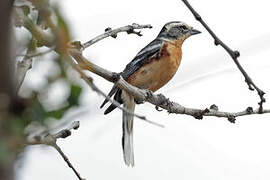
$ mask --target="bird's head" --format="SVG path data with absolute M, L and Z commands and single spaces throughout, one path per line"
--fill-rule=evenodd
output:
M 166 23 L 160 32 L 158 36 L 158 38 L 159 38 L 171 41 L 172 40 L 181 40 L 183 41 L 189 37 L 193 35 L 195 35 L 201 33 L 201 32 L 197 30 L 183 22 L 178 21 L 174 21 L 172 22 Z

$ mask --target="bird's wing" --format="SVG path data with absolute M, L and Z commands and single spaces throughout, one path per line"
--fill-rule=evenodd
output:
M 121 74 L 124 79 L 126 79 L 130 76 L 146 63 L 153 57 L 159 54 L 161 50 L 163 45 L 163 41 L 159 39 L 155 39 L 140 51 L 130 63 L 129 63 Z

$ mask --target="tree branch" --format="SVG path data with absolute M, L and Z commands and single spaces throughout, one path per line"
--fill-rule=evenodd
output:
M 49 133 L 47 129 L 39 124 L 31 124 L 25 129 L 25 133 L 28 134 L 27 141 L 27 145 L 39 145 L 43 144 L 44 145 L 48 145 L 55 148 L 67 164 L 73 171 L 75 173 L 79 180 L 84 180 L 77 171 L 62 150 L 57 144 L 57 139 L 62 138 L 66 138 L 71 135 L 71 130 L 76 130 L 78 129 L 80 125 L 78 121 L 75 121 L 68 127 L 54 134 Z
M 102 96 L 106 99 L 111 103 L 115 105 L 116 106 L 121 110 L 126 112 L 144 121 L 156 126 L 161 127 L 163 128 L 164 126 L 160 124 L 149 120 L 144 116 L 142 116 L 130 111 L 127 109 L 121 106 L 118 102 L 114 100 L 109 97 L 95 85 L 92 78 L 85 75 L 80 66 L 77 65 L 73 63 L 72 59 L 66 58 L 69 62 L 69 63 L 73 68 L 75 70 L 79 73 L 81 77 L 92 89 L 94 91 L 98 94 Z M 112 79 L 118 79 L 119 75 L 115 73 L 113 75 L 113 73 L 109 75 L 113 76 Z M 73 50 L 71 48 L 69 51 L 70 54 L 73 54 Z M 105 72 L 105 74 L 107 73 L 109 72 Z M 87 62 L 91 63 L 88 61 L 87 61 Z M 79 64 L 82 65 L 82 64 L 83 63 Z M 100 70 L 102 71 L 101 68 Z M 86 67 L 85 65 L 84 67 Z
M 16 92 L 18 92 L 25 78 L 26 74 L 29 69 L 31 69 L 32 63 L 32 59 L 33 61 L 32 57 L 28 57 L 28 54 L 32 53 L 31 52 L 31 51 L 28 47 L 26 55 L 24 56 L 22 60 L 17 63 L 16 74 Z
M 98 75 L 111 82 L 115 83 L 118 87 L 127 91 L 137 100 L 141 102 L 148 102 L 154 105 L 166 110 L 170 113 L 181 114 L 192 116 L 197 119 L 201 119 L 205 116 L 210 116 L 227 118 L 230 122 L 234 123 L 236 117 L 247 115 L 255 114 L 270 113 L 270 109 L 268 110 L 259 110 L 261 109 L 254 110 L 249 107 L 245 111 L 235 112 L 227 112 L 219 111 L 217 107 L 213 105 L 210 109 L 206 108 L 207 109 L 201 109 L 191 108 L 185 107 L 175 102 L 171 101 L 162 94 L 154 94 L 152 91 L 140 89 L 131 85 L 124 80 L 120 75 L 116 76 L 117 73 L 114 73 L 103 68 L 87 60 L 82 54 L 83 48 L 80 44 L 80 42 L 71 43 L 75 46 L 69 50 L 70 55 L 75 59 L 79 66 L 86 70 L 88 70 Z
M 32 58 L 45 55 L 53 51 L 54 51 L 54 49 L 55 47 L 51 48 L 50 48 L 42 52 L 33 53 L 25 54 L 26 55 L 22 54 L 17 54 L 16 57 L 21 57 Z
M 266 101 L 264 97 L 265 93 L 265 92 L 260 89 L 252 80 L 244 69 L 241 65 L 238 60 L 238 57 L 240 57 L 240 52 L 236 50 L 234 51 L 222 41 L 216 35 L 202 18 L 198 12 L 191 6 L 187 0 L 182 0 L 183 2 L 191 12 L 194 16 L 196 20 L 200 22 L 205 28 L 207 30 L 214 40 L 215 45 L 218 46 L 218 45 L 222 46 L 225 50 L 231 57 L 236 65 L 243 75 L 248 86 L 250 90 L 254 91 L 254 89 L 256 90 L 260 98 L 259 107 L 259 113 L 263 113 L 263 103 L 267 102 Z
M 138 32 L 134 30 L 137 29 L 151 28 L 153 27 L 149 24 L 145 25 L 141 25 L 134 23 L 131 25 L 129 25 L 118 28 L 113 30 L 110 28 L 106 28 L 104 33 L 98 36 L 83 44 L 82 43 L 82 48 L 83 50 L 97 42 L 101 40 L 111 36 L 111 37 L 116 38 L 118 33 L 123 32 L 127 32 L 129 34 L 135 34 L 139 36 L 142 36 L 141 31 Z

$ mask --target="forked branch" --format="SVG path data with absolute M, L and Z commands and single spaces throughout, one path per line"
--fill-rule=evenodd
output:
M 69 127 L 65 128 L 54 134 L 50 133 L 44 126 L 37 124 L 31 124 L 27 127 L 25 131 L 28 136 L 27 139 L 27 145 L 48 145 L 55 148 L 60 155 L 67 164 L 73 171 L 79 180 L 84 180 L 86 179 L 82 178 L 78 172 L 69 160 L 68 158 L 59 146 L 58 147 L 57 140 L 60 138 L 66 138 L 70 136 L 71 134 L 71 130 L 76 130 L 78 129 L 80 125 L 78 121 L 74 121 Z

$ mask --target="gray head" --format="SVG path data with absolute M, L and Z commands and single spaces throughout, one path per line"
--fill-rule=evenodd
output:
M 163 27 L 158 36 L 158 38 L 160 38 L 170 40 L 178 40 L 182 39 L 183 41 L 189 37 L 193 35 L 201 33 L 201 32 L 197 30 L 183 22 L 177 21 L 171 21 L 173 22 L 166 23 Z

